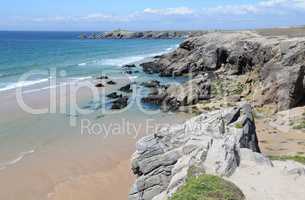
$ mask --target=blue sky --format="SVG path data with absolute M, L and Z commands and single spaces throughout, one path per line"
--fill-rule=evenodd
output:
M 182 29 L 186 30 L 197 29 L 238 29 L 305 25 L 305 0 L 216 0 L 115 0 L 25 0 L 27 1 L 13 0 L 8 1 L 2 0 L 0 10 L 0 30 L 79 30 L 83 31 L 88 30 L 110 30 L 120 28 L 134 30 L 178 30 Z

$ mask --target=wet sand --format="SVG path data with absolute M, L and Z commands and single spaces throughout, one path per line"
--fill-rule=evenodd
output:
M 159 124 L 170 124 L 182 122 L 191 116 L 184 114 L 172 114 L 158 113 L 154 115 L 148 115 L 142 112 L 134 106 L 122 113 L 102 116 L 100 112 L 96 111 L 88 115 L 77 117 L 77 127 L 70 127 L 69 118 L 66 114 L 53 114 L 33 115 L 20 110 L 13 90 L 9 92 L 0 94 L 0 110 L 1 114 L 0 123 L 0 162 L 4 168 L 0 170 L 0 199 L 11 200 L 40 200 L 49 199 L 53 200 L 104 199 L 112 200 L 126 199 L 134 178 L 130 169 L 130 159 L 135 147 L 136 140 L 145 135 L 153 133 Z M 104 125 L 111 129 L 111 124 L 117 124 L 123 128 L 108 135 L 106 130 L 102 130 L 96 135 L 90 135 L 86 132 L 81 132 L 80 125 L 82 119 L 90 120 L 91 122 Z M 49 104 L 48 90 L 37 93 L 28 93 L 25 98 L 27 103 L 41 108 Z M 79 94 L 79 102 L 90 102 L 90 93 L 84 89 Z M 126 129 L 126 121 L 133 127 L 137 126 L 137 128 Z M 149 128 L 147 128 L 147 119 L 149 119 Z M 109 92 L 117 88 L 109 88 Z

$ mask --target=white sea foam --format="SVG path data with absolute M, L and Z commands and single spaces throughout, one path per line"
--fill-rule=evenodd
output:
M 32 154 L 36 151 L 32 150 L 29 150 L 31 151 L 27 151 L 19 153 L 17 157 L 16 158 L 6 162 L 0 163 L 0 170 L 3 170 L 10 166 L 14 165 L 19 162 L 25 158 L 25 156 Z
M 23 90 L 23 94 L 33 93 L 38 92 L 45 90 L 46 90 L 58 87 L 60 85 L 56 85 L 54 86 L 49 86 L 36 89 L 32 89 L 24 91 Z
M 128 64 L 140 61 L 149 56 L 141 55 L 143 56 L 138 55 L 140 56 L 135 56 L 123 57 L 111 59 L 105 59 L 101 61 L 101 64 L 104 65 L 118 66 L 122 66 Z
M 94 78 L 91 76 L 87 76 L 83 77 L 76 77 L 70 78 L 71 80 L 75 82 L 76 81 L 81 81 L 90 79 Z
M 21 81 L 14 83 L 10 83 L 8 84 L 4 87 L 0 88 L 0 92 L 14 89 L 16 88 L 25 87 L 41 83 L 46 82 L 50 79 L 45 78 L 47 79 L 34 80 L 32 81 Z
M 61 87 L 71 84 L 75 84 L 75 83 L 91 79 L 94 77 L 91 76 L 88 76 L 84 77 L 78 77 L 68 78 L 70 79 L 66 82 L 62 82 L 58 84 L 51 86 L 44 87 L 35 89 L 31 89 L 24 91 L 23 90 L 23 94 L 33 93 L 38 92 L 45 90 L 51 89 L 59 87 Z
M 99 63 L 103 65 L 118 66 L 123 66 L 132 63 L 138 62 L 147 58 L 148 58 L 160 55 L 171 52 L 171 51 L 175 50 L 178 46 L 179 45 L 175 45 L 175 46 L 168 48 L 163 51 L 156 53 L 146 54 L 131 56 L 123 57 L 108 59 L 104 59 L 99 62 Z
M 86 66 L 88 64 L 86 63 L 79 63 L 78 66 Z

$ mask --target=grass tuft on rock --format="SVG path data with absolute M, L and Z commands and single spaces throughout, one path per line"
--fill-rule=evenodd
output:
M 244 195 L 239 188 L 237 188 L 234 184 L 219 177 L 210 175 L 201 175 L 203 176 L 189 178 L 186 183 L 170 200 L 244 200 L 245 196 Z
M 238 121 L 235 125 L 235 128 L 240 129 L 244 128 L 243 127 L 243 124 L 239 122 Z
M 305 129 L 305 120 L 298 122 L 294 125 L 293 124 L 293 129 Z
M 292 160 L 300 163 L 305 164 L 305 156 L 297 155 L 293 156 L 270 156 L 268 157 L 272 160 L 278 160 L 283 161 Z

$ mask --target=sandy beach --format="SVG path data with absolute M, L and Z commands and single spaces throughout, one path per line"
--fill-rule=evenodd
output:
M 135 142 L 141 137 L 151 133 L 162 124 L 168 125 L 184 121 L 190 115 L 182 114 L 170 114 L 160 113 L 153 115 L 147 115 L 143 113 L 133 104 L 133 108 L 121 113 L 102 116 L 98 111 L 77 118 L 77 126 L 71 128 L 69 118 L 66 114 L 54 114 L 32 115 L 22 110 L 18 105 L 14 91 L 9 91 L 0 95 L 1 103 L 0 109 L 2 116 L 0 120 L 1 127 L 1 156 L 0 185 L 2 189 L 0 193 L 0 199 L 15 200 L 15 199 L 34 200 L 52 199 L 57 200 L 98 199 L 126 199 L 134 178 L 130 169 L 130 159 L 135 147 Z M 35 108 L 42 108 L 49 105 L 49 89 L 43 91 L 24 94 L 25 102 Z M 94 136 L 88 132 L 81 132 L 81 119 L 89 120 L 93 123 L 103 124 L 106 128 Z M 80 104 L 90 101 L 90 92 L 85 88 L 80 90 L 78 97 Z M 100 92 L 110 93 L 125 83 L 122 80 L 121 84 L 100 89 Z M 111 134 L 104 134 L 114 123 L 123 128 Z M 147 120 L 149 120 L 149 126 L 147 129 Z M 135 124 L 138 128 L 133 128 Z

